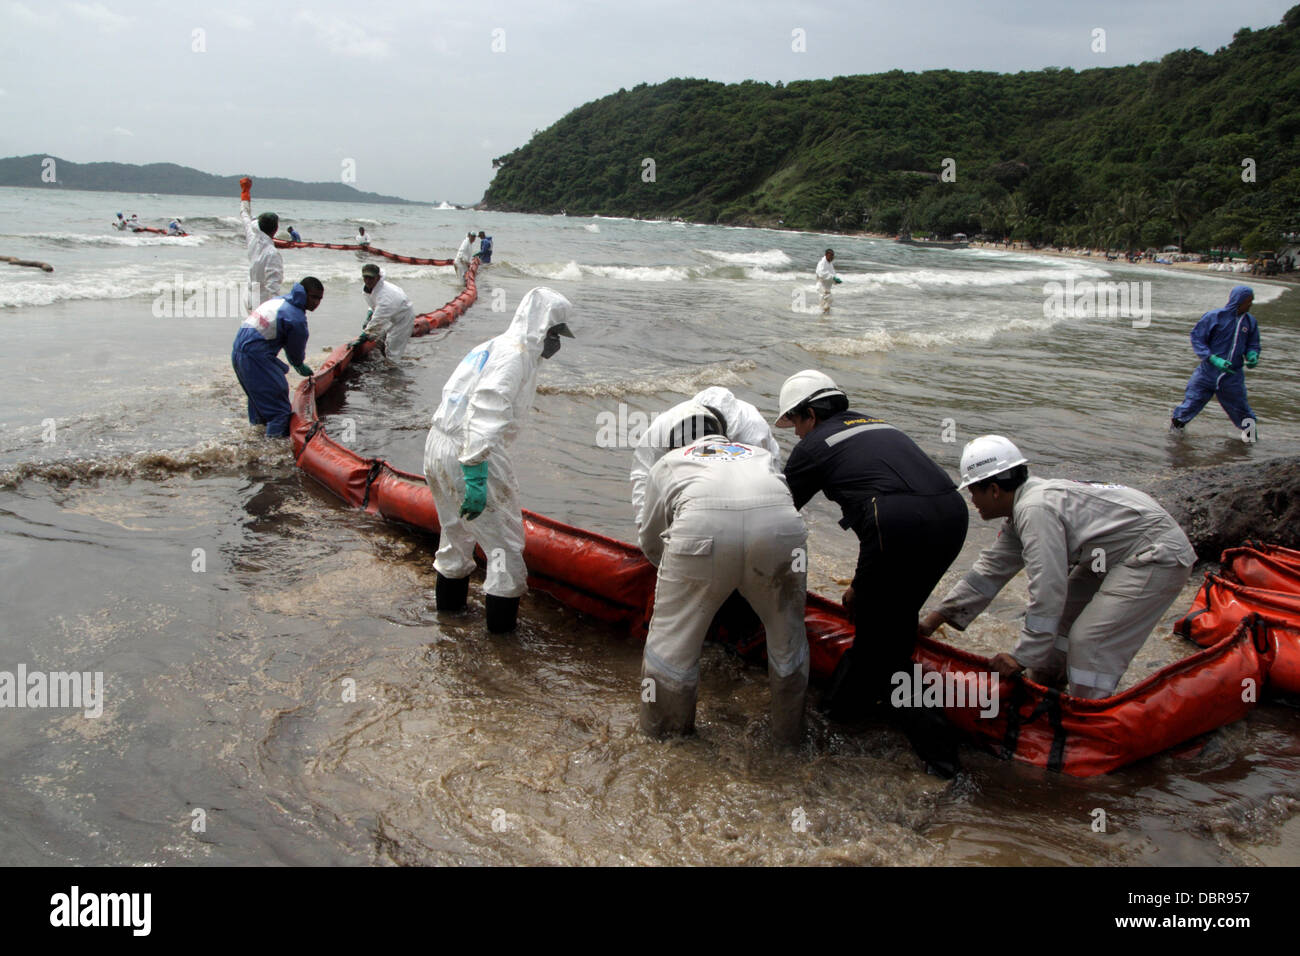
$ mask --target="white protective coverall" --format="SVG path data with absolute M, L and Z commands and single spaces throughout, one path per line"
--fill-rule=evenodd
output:
M 1021 635 L 1012 654 L 1020 663 L 1051 678 L 1065 666 L 1073 696 L 1096 698 L 1111 696 L 1132 659 L 1185 584 L 1197 556 L 1177 522 L 1147 494 L 1119 485 L 1030 477 L 1014 494 L 1012 515 L 1006 519 L 995 543 L 984 550 L 971 570 L 954 586 L 937 610 L 950 623 L 962 630 L 987 606 L 1005 584 L 1024 567 L 1028 576 L 1029 602 Z
M 241 214 L 246 236 L 250 285 L 247 307 L 251 310 L 272 298 L 279 297 L 284 274 L 282 257 L 271 237 L 262 232 L 251 212 L 251 202 L 241 200 Z
M 754 405 L 739 399 L 726 388 L 715 386 L 704 389 L 695 395 L 690 401 L 718 411 L 727 420 L 724 429 L 728 437 L 734 441 L 765 449 L 771 456 L 769 460 L 774 473 L 781 474 L 781 451 L 768 423 Z M 675 409 L 670 409 L 655 418 L 641 437 L 634 451 L 634 464 L 630 473 L 634 519 L 639 526 L 642 522 L 646 480 L 650 470 L 659 459 L 668 445 L 669 432 L 678 419 L 674 415 Z
M 454 268 L 458 277 L 463 276 L 472 258 L 471 248 L 474 240 L 468 236 L 460 242 L 454 261 Z
M 806 527 L 794 505 L 784 477 L 774 471 L 767 450 L 714 436 L 664 453 L 647 476 L 644 520 L 638 528 L 638 542 L 648 559 L 659 567 L 653 614 L 644 651 L 642 677 L 654 680 L 652 696 L 643 684 L 640 715 L 642 731 L 655 737 L 664 732 L 685 732 L 693 729 L 701 648 L 712 618 L 733 590 L 738 590 L 763 622 L 766 633 L 774 738 L 783 743 L 796 743 L 802 728 L 803 704 L 809 669 L 809 653 L 804 624 L 806 588 Z
M 408 298 L 400 287 L 386 280 L 381 269 L 380 278 L 371 291 L 363 294 L 372 312 L 363 330 L 369 336 L 380 341 L 385 355 L 392 360 L 398 359 L 411 338 L 415 313 Z
M 833 264 L 824 255 L 816 266 L 816 278 L 820 293 L 820 305 L 823 312 L 828 312 L 831 306 L 831 294 L 836 274 Z
M 532 406 L 545 335 L 552 326 L 569 321 L 573 306 L 563 295 L 542 286 L 528 291 L 505 332 L 473 349 L 456 368 L 445 385 L 426 441 L 424 468 L 441 526 L 440 545 L 435 557 L 435 570 L 445 578 L 462 579 L 474 570 L 474 546 L 477 541 L 487 558 L 484 592 L 501 598 L 521 597 L 527 590 L 527 573 L 522 555 L 525 537 L 516 477 L 507 451 Z M 468 522 L 458 516 L 466 490 L 461 465 L 477 464 L 488 461 L 487 507 L 478 517 Z

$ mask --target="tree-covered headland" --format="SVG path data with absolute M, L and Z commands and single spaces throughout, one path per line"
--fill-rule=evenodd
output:
M 986 235 L 1060 245 L 1132 248 L 1156 246 L 1272 248 L 1280 233 L 1300 231 L 1300 7 L 1296 5 L 1275 28 L 1237 31 L 1229 45 L 1210 54 L 1197 49 L 1171 52 L 1158 62 L 1089 70 L 1055 69 L 1007 74 L 950 71 L 900 72 L 770 85 L 752 81 L 732 85 L 685 78 L 618 91 L 571 112 L 493 165 L 499 168 L 483 200 L 489 208 L 511 211 L 666 218 L 824 230 Z

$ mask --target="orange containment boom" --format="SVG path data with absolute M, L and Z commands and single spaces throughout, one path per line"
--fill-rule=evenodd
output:
M 362 251 L 383 257 L 406 264 L 442 266 L 448 266 L 453 265 L 454 259 L 443 259 L 421 258 L 402 255 L 367 245 L 311 242 L 297 242 L 275 238 L 273 242 L 277 248 L 318 248 L 348 251 Z
M 1221 556 L 1223 575 L 1207 574 L 1188 614 L 1175 625 L 1176 632 L 1202 646 L 1209 646 L 1229 635 L 1241 621 L 1255 614 L 1262 618 L 1277 656 L 1269 672 L 1270 687 L 1283 693 L 1300 694 L 1300 552 L 1272 545 L 1254 545 L 1248 547 L 1228 549 Z
M 1262 687 L 1276 656 L 1270 625 L 1256 614 L 1240 617 L 1214 645 L 1163 669 L 1121 694 L 1102 700 L 1079 700 L 1021 678 L 1001 679 L 991 670 L 987 659 L 931 639 L 920 639 L 915 654 L 916 691 L 925 702 L 924 687 L 940 687 L 949 717 L 976 742 L 1003 756 L 1082 778 L 1111 771 L 1244 717 L 1258 698 L 1241 692 L 1244 686 Z M 657 571 L 635 546 L 524 510 L 529 586 L 549 593 L 568 606 L 644 636 L 652 610 Z M 437 532 L 441 526 L 424 476 L 404 472 L 377 458 L 364 458 L 330 439 L 316 413 L 316 397 L 329 389 L 351 362 L 355 350 L 340 345 L 312 378 L 300 384 L 293 397 L 292 443 L 297 465 L 347 503 L 412 527 Z M 829 678 L 854 636 L 854 624 L 841 605 L 809 592 L 805 614 L 813 676 Z M 453 322 L 475 300 L 476 259 L 467 271 L 465 291 L 441 309 L 419 317 L 416 336 Z M 761 631 L 726 635 L 744 656 L 761 661 L 765 648 Z

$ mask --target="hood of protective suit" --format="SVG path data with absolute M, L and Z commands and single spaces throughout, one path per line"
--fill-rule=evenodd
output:
M 307 294 L 305 289 L 301 283 L 295 283 L 288 295 L 284 297 L 286 301 L 300 310 L 305 310 L 307 299 Z
M 705 389 L 697 394 L 694 399 L 698 403 L 717 412 L 726 420 L 718 422 L 724 432 L 730 436 L 732 427 L 741 421 L 743 415 L 739 400 L 727 389 L 716 385 Z
M 647 429 L 645 442 L 659 457 L 674 444 L 680 447 L 703 438 L 707 434 L 717 434 L 717 430 L 705 428 L 705 420 L 714 417 L 704 405 L 693 399 L 678 404 L 656 418 Z
M 1253 291 L 1251 287 L 1242 285 L 1234 287 L 1231 291 L 1229 299 L 1225 309 L 1231 310 L 1234 315 L 1239 307 L 1241 302 L 1248 298 L 1253 298 Z
M 494 450 L 503 451 L 513 443 L 520 420 L 529 413 L 535 395 L 537 378 L 546 333 L 552 326 L 569 321 L 573 308 L 567 298 L 551 289 L 539 287 L 529 291 L 521 302 L 509 327 L 497 337 L 479 345 L 462 360 L 444 386 L 441 402 L 432 419 L 432 426 L 457 443 L 461 464 L 477 464 Z
M 561 323 L 569 323 L 574 306 L 561 294 L 547 287 L 536 287 L 528 292 L 518 307 L 510 325 L 500 338 L 510 338 L 523 343 L 534 359 L 540 358 L 545 337 L 550 328 Z

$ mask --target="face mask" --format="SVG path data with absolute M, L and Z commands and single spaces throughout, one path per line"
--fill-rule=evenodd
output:
M 556 333 L 548 333 L 543 344 L 542 358 L 550 358 L 560 350 L 561 344 L 560 336 Z

